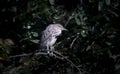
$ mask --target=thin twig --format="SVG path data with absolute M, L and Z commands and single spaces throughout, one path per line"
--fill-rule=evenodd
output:
M 65 24 L 65 28 L 67 25 L 73 17 L 76 10 L 75 8 L 74 10 L 71 15 L 70 17 L 69 15 L 69 17 L 66 23 Z
M 17 55 L 10 56 L 9 58 L 14 58 L 21 57 L 25 57 L 33 55 L 48 55 L 48 53 L 46 52 L 38 52 L 34 54 L 34 52 L 30 53 L 26 53 Z
M 72 17 L 71 15 L 65 24 L 65 28 L 66 27 L 68 23 L 69 23 L 72 18 Z
M 72 61 L 65 57 L 63 55 L 56 51 L 52 51 L 56 54 L 57 54 L 63 58 L 75 67 L 79 72 L 79 74 L 83 74 L 82 73 L 80 70 Z
M 76 36 L 76 35 L 77 34 L 73 35 L 70 37 L 68 37 L 55 44 L 55 46 L 57 46 L 63 42 L 64 40 L 68 40 Z
M 91 44 L 91 45 L 88 45 L 86 49 L 87 52 L 90 48 L 91 49 L 92 46 L 95 42 L 94 40 Z
M 72 48 L 75 41 L 76 41 L 78 37 L 79 36 L 75 37 L 70 45 L 70 48 Z
M 11 58 L 15 58 L 20 57 L 29 56 L 33 54 L 31 53 L 26 53 L 28 54 L 25 53 L 23 54 L 15 55 L 8 57 Z
M 117 17 L 120 17 L 118 16 L 120 15 L 115 12 L 111 10 L 108 10 L 109 12 Z

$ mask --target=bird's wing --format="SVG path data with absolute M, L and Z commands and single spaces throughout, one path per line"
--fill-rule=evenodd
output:
M 51 34 L 47 32 L 46 31 L 46 30 L 42 32 L 41 40 L 40 43 L 45 44 L 46 44 L 48 40 L 49 42 L 52 38 L 52 34 Z

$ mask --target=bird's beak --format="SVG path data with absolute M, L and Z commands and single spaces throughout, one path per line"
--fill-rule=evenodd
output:
M 63 28 L 64 31 L 69 31 L 65 28 Z

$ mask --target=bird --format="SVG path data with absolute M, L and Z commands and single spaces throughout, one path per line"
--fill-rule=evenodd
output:
M 43 32 L 42 30 L 42 33 L 40 41 L 40 47 L 43 47 L 47 49 L 47 53 L 51 53 L 54 48 L 54 46 L 53 46 L 55 43 L 57 39 L 57 37 L 61 35 L 62 33 L 62 31 L 67 31 L 66 27 L 65 29 L 61 24 L 49 24 Z

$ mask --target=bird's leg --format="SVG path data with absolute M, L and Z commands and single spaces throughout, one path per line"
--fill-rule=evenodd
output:
M 54 46 L 50 46 L 50 53 L 53 55 Z
M 54 46 L 51 46 L 50 50 L 51 49 L 52 52 L 54 50 Z
M 47 52 L 49 55 L 50 51 L 49 46 L 47 44 Z

